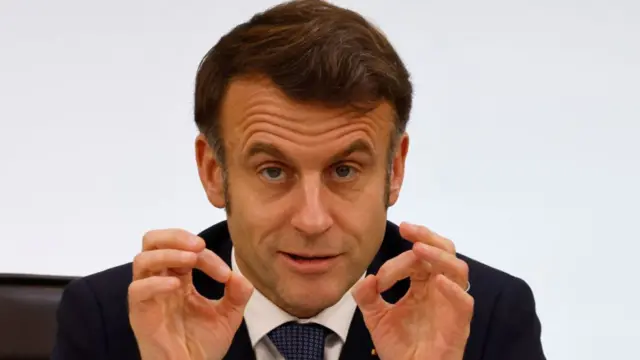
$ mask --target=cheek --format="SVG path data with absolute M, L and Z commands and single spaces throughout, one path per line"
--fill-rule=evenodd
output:
M 264 237 L 269 235 L 286 225 L 289 216 L 286 211 L 287 207 L 283 200 L 277 201 L 266 201 L 258 196 L 251 196 L 250 194 L 244 193 L 248 198 L 242 203 L 242 220 L 247 228 L 251 228 L 255 233 L 254 235 L 258 237 Z
M 386 182 L 384 176 L 375 176 L 363 181 L 360 187 L 351 191 L 346 191 L 330 197 L 334 213 L 340 217 L 346 219 L 354 224 L 366 227 L 367 219 L 379 219 L 380 212 L 385 213 L 385 194 Z
M 357 201 L 348 203 L 343 203 L 335 207 L 334 215 L 334 219 L 345 232 L 350 235 L 354 242 L 351 246 L 358 249 L 355 256 L 369 257 L 372 252 L 376 252 L 383 237 L 386 227 L 386 208 L 384 202 L 383 189 L 378 189 L 378 191 L 365 195 L 359 196 Z
M 277 242 L 280 237 L 277 232 L 284 227 L 283 226 L 287 219 L 287 214 L 283 211 L 284 207 L 280 204 L 264 201 L 259 194 L 254 194 L 252 189 L 248 187 L 237 186 L 238 192 L 231 188 L 231 211 L 227 216 L 229 224 L 233 224 L 234 231 L 234 239 L 237 239 L 250 246 L 258 253 L 270 252 L 277 247 Z

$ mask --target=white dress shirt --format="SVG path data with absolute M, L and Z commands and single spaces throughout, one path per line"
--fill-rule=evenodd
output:
M 347 291 L 343 297 L 334 305 L 324 310 L 314 317 L 307 319 L 299 319 L 289 314 L 274 304 L 255 288 L 253 293 L 245 309 L 244 317 L 250 340 L 256 356 L 256 360 L 285 360 L 267 336 L 270 331 L 287 322 L 294 321 L 301 323 L 318 323 L 333 331 L 326 337 L 324 357 L 325 360 L 338 360 L 343 346 L 345 342 L 350 325 L 357 306 L 352 296 L 351 291 Z M 241 274 L 236 262 L 234 250 L 232 248 L 232 270 Z

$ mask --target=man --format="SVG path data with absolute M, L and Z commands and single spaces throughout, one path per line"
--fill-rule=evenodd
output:
M 195 93 L 195 121 L 200 131 L 194 146 L 200 179 L 210 203 L 226 210 L 227 220 L 195 235 L 179 229 L 153 230 L 143 236 L 142 251 L 132 262 L 76 281 L 66 289 L 58 311 L 59 330 L 52 359 L 237 359 L 400 359 L 465 360 L 544 359 L 533 295 L 526 283 L 455 252 L 454 243 L 424 227 L 403 223 L 399 227 L 386 220 L 387 209 L 399 199 L 409 142 L 405 130 L 412 103 L 412 88 L 406 68 L 386 38 L 358 14 L 318 0 L 287 2 L 259 14 L 222 37 L 199 64 Z

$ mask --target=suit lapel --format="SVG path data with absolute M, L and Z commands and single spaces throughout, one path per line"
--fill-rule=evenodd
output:
M 224 358 L 224 360 L 255 360 L 255 353 L 252 347 L 247 328 L 245 322 L 243 321 L 235 336 L 229 349 L 227 353 Z
M 349 330 L 346 340 L 341 352 L 339 360 L 347 360 L 356 359 L 360 360 L 373 359 L 377 359 L 377 356 L 371 353 L 374 348 L 369 332 L 365 325 L 362 315 L 359 309 L 356 309 Z

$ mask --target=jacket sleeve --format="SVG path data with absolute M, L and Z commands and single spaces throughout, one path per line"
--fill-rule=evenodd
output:
M 527 283 L 515 277 L 514 280 L 507 282 L 497 300 L 490 322 L 488 338 L 482 360 L 546 360 L 541 341 L 541 324 L 537 314 L 534 296 L 531 289 Z
M 99 360 L 106 359 L 106 354 L 105 332 L 103 326 L 103 320 L 100 307 L 94 294 L 86 280 L 78 279 L 69 284 L 64 291 L 57 312 L 57 333 L 54 347 L 50 360 L 81 360 L 92 359 Z

